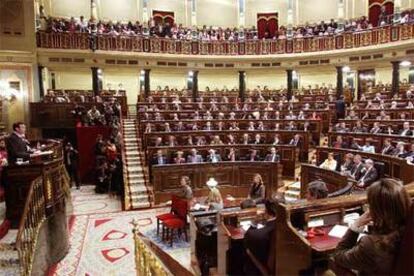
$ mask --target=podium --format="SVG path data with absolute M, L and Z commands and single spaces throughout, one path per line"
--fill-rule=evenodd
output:
M 11 223 L 11 228 L 18 228 L 22 216 L 25 210 L 26 201 L 32 185 L 35 180 L 41 178 L 43 195 L 34 193 L 33 197 L 39 197 L 37 204 L 39 208 L 45 208 L 46 217 L 53 215 L 55 212 L 62 211 L 65 207 L 65 200 L 64 183 L 66 175 L 63 160 L 63 153 L 62 144 L 58 141 L 46 141 L 45 147 L 42 149 L 51 153 L 47 154 L 39 154 L 31 158 L 29 162 L 20 164 L 10 164 L 4 171 L 4 177 L 6 208 L 6 217 Z M 40 144 L 45 141 L 39 141 Z

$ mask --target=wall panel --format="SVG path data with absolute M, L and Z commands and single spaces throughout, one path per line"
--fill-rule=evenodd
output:
M 100 0 L 100 19 L 107 21 L 109 20 L 118 21 L 130 21 L 134 22 L 134 21 L 138 20 L 138 6 L 137 8 L 138 0 L 117 0 L 116 3 L 112 0 Z
M 158 0 L 154 1 L 148 1 L 148 8 L 149 16 L 152 16 L 152 10 L 169 11 L 174 12 L 175 20 L 175 22 L 185 24 L 186 13 L 185 10 L 185 0 Z
M 90 1 L 80 0 L 50 0 L 52 4 L 51 6 L 52 8 L 52 14 L 53 16 L 62 17 L 71 17 L 73 16 L 78 18 L 79 17 L 83 15 L 85 18 L 89 19 L 90 17 Z
M 210 26 L 226 27 L 237 26 L 238 18 L 236 0 L 197 0 L 197 25 L 201 26 L 205 25 Z
M 311 23 L 320 22 L 321 20 L 328 21 L 333 18 L 337 18 L 338 10 L 338 6 L 337 1 L 329 1 L 328 5 L 326 0 L 314 0 L 310 1 L 306 0 L 299 1 L 299 24 L 303 24 L 307 22 Z

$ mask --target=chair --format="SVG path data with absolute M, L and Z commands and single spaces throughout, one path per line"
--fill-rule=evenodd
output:
M 177 215 L 176 215 L 178 207 L 179 201 L 180 200 L 177 196 L 173 195 L 172 197 L 172 201 L 170 213 L 166 213 L 156 216 L 157 220 L 157 235 L 159 235 L 159 230 L 160 224 L 169 219 L 177 218 Z
M 164 234 L 166 234 L 164 239 L 170 239 L 170 246 L 172 247 L 173 245 L 174 233 L 176 230 L 178 233 L 176 234 L 181 234 L 183 232 L 185 236 L 185 240 L 188 241 L 188 238 L 186 229 L 187 221 L 186 221 L 188 210 L 188 205 L 187 201 L 183 199 L 177 198 L 175 208 L 176 206 L 176 212 L 175 217 L 168 219 L 166 219 L 162 221 L 163 233 L 163 240 L 164 238 Z

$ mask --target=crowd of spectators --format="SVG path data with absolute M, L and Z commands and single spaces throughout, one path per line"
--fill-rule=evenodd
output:
M 87 20 L 83 15 L 78 18 L 55 18 L 43 16 L 40 17 L 40 29 L 49 32 L 67 32 L 72 33 L 76 32 L 87 33 L 94 35 L 106 34 L 116 36 L 120 35 L 129 36 L 136 36 L 159 37 L 183 40 L 216 41 L 239 41 L 244 40 L 259 39 L 257 27 L 245 28 L 225 28 L 208 26 L 198 27 L 186 27 L 180 24 L 165 22 L 157 22 L 152 18 L 147 22 L 130 22 L 124 23 L 120 22 Z M 356 32 L 374 28 L 365 16 L 360 18 L 351 20 L 345 20 L 342 25 L 333 19 L 328 22 L 322 21 L 318 23 L 312 24 L 307 23 L 302 26 L 294 26 L 291 32 L 293 37 L 302 37 L 325 36 L 331 35 L 343 32 Z M 273 35 L 266 29 L 263 39 L 285 39 L 289 33 L 285 26 L 280 26 Z M 405 12 L 396 23 L 408 23 L 414 21 L 414 16 L 409 12 Z M 385 25 L 394 22 L 393 18 L 382 13 L 378 25 Z
M 85 106 L 81 104 L 76 104 L 74 108 L 71 112 L 75 118 L 77 122 L 84 126 L 108 126 L 112 128 L 119 129 L 120 125 L 121 107 L 119 103 L 115 100 L 103 102 L 100 109 L 98 109 L 97 105 L 93 105 L 88 111 Z
M 96 162 L 95 177 L 95 191 L 98 193 L 105 193 L 107 192 L 112 193 L 121 194 L 123 190 L 123 165 L 121 155 L 121 144 L 117 141 L 117 137 L 121 135 L 119 130 L 113 129 L 111 134 L 108 139 L 104 139 L 102 135 L 98 135 L 96 140 L 95 149 Z

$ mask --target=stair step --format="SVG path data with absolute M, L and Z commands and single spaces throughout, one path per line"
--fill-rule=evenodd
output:
M 17 250 L 1 250 L 0 253 L 0 267 L 7 267 L 11 265 L 18 265 L 20 262 L 18 252 Z
M 2 276 L 19 276 L 21 275 L 20 266 L 18 265 L 13 265 L 9 266 L 0 268 L 0 272 Z

